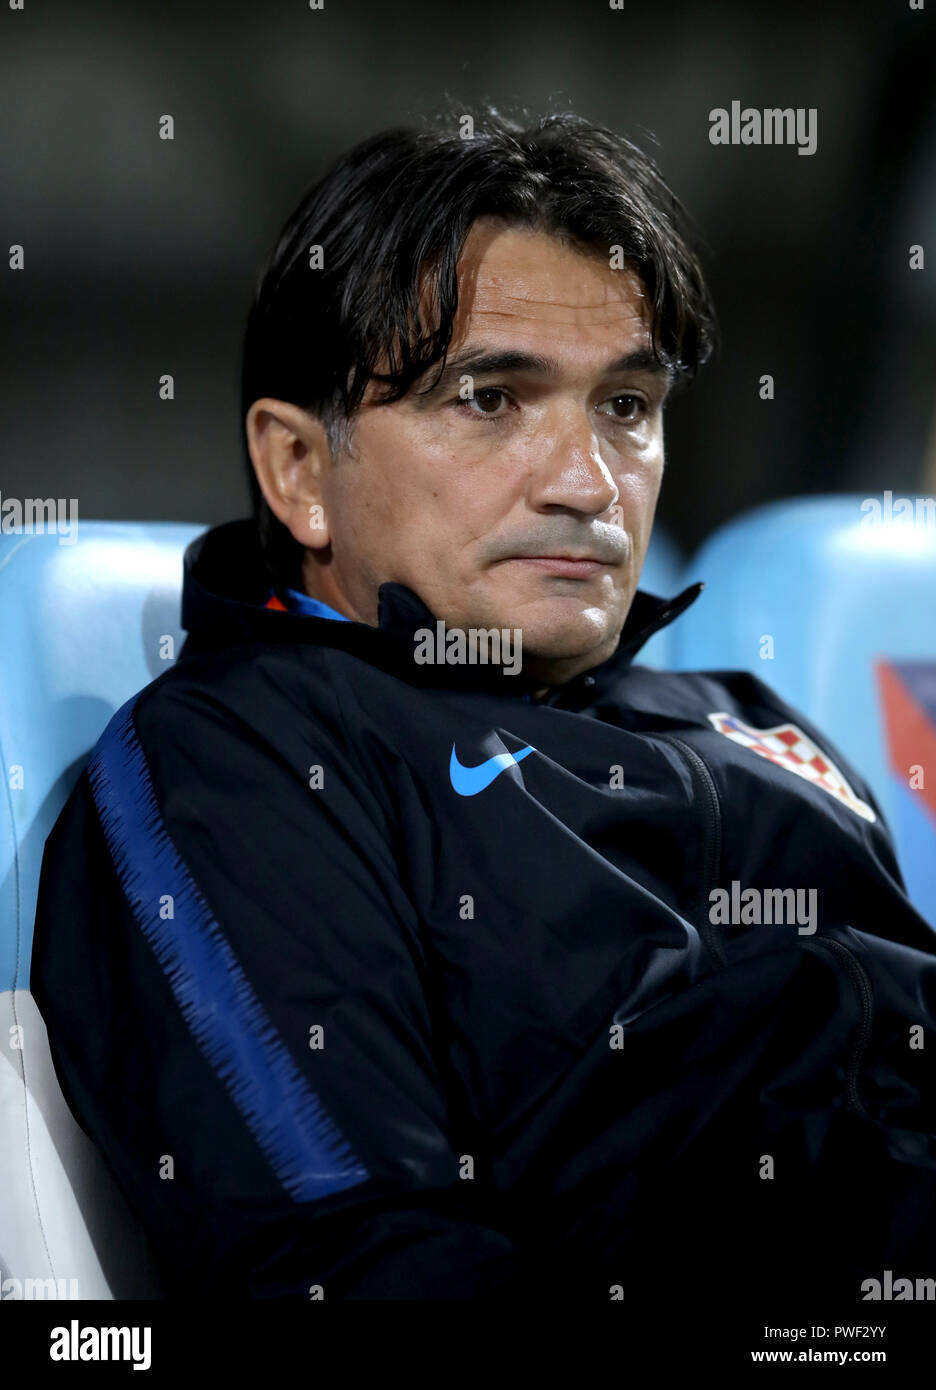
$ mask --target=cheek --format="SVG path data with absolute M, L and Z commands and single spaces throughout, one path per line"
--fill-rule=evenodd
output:
M 433 517 L 435 525 L 449 534 L 478 532 L 497 519 L 498 506 L 505 498 L 507 485 L 503 466 L 497 471 L 488 459 L 483 465 L 450 452 L 433 458 L 430 465 L 415 476 L 411 500 L 413 516 Z
M 633 463 L 635 472 L 646 479 L 652 484 L 657 484 L 662 474 L 664 458 L 664 444 L 662 428 L 658 424 L 646 440 L 644 446 L 635 455 Z
M 660 462 L 651 465 L 648 461 L 647 465 L 626 471 L 616 477 L 620 496 L 618 500 L 635 522 L 641 515 L 654 507 L 660 488 L 662 476 L 662 466 Z

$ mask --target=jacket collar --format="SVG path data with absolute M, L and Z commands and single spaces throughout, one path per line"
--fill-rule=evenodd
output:
M 245 519 L 211 528 L 191 542 L 185 552 L 182 603 L 182 625 L 188 634 L 179 658 L 249 643 L 305 643 L 345 650 L 413 684 L 466 689 L 484 689 L 506 695 L 527 695 L 543 683 L 521 671 L 513 676 L 500 665 L 419 664 L 414 658 L 416 630 L 435 627 L 437 618 L 414 590 L 397 582 L 386 582 L 378 589 L 378 621 L 376 626 L 351 620 L 345 622 L 265 608 L 269 582 L 253 520 Z M 705 584 L 696 581 L 670 600 L 636 590 L 616 651 L 603 663 L 550 691 L 548 704 L 591 703 L 610 679 L 621 673 L 651 636 L 674 620 L 695 601 Z

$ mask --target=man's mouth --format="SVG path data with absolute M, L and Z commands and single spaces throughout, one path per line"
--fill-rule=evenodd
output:
M 574 558 L 558 555 L 546 555 L 542 556 L 531 556 L 513 557 L 515 562 L 534 566 L 560 576 L 576 578 L 585 578 L 597 573 L 607 567 L 607 563 L 591 558 Z

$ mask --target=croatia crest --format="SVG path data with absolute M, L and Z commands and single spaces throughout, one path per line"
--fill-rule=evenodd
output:
M 736 717 L 719 711 L 706 716 L 717 730 L 742 746 L 812 783 L 833 795 L 864 819 L 874 823 L 877 818 L 873 809 L 853 792 L 846 778 L 827 755 L 796 725 L 787 723 L 764 729 L 753 728 Z

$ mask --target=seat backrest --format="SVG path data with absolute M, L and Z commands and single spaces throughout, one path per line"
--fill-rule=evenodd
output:
M 704 580 L 707 588 L 674 626 L 673 669 L 745 669 L 760 677 L 817 725 L 867 779 L 891 827 L 910 895 L 921 914 L 936 925 L 936 510 L 931 499 L 894 499 L 888 492 L 883 499 L 848 495 L 828 495 L 780 501 L 755 509 L 720 527 L 701 547 L 687 566 L 682 581 Z
M 146 1242 L 102 1158 L 70 1113 L 54 1075 L 45 1026 L 29 991 L 32 938 L 40 866 L 45 839 L 106 723 L 121 704 L 166 669 L 182 643 L 179 614 L 184 547 L 205 528 L 195 524 L 81 522 L 69 543 L 60 533 L 0 533 L 0 866 L 0 1137 L 0 1297 L 101 1299 L 161 1296 Z

